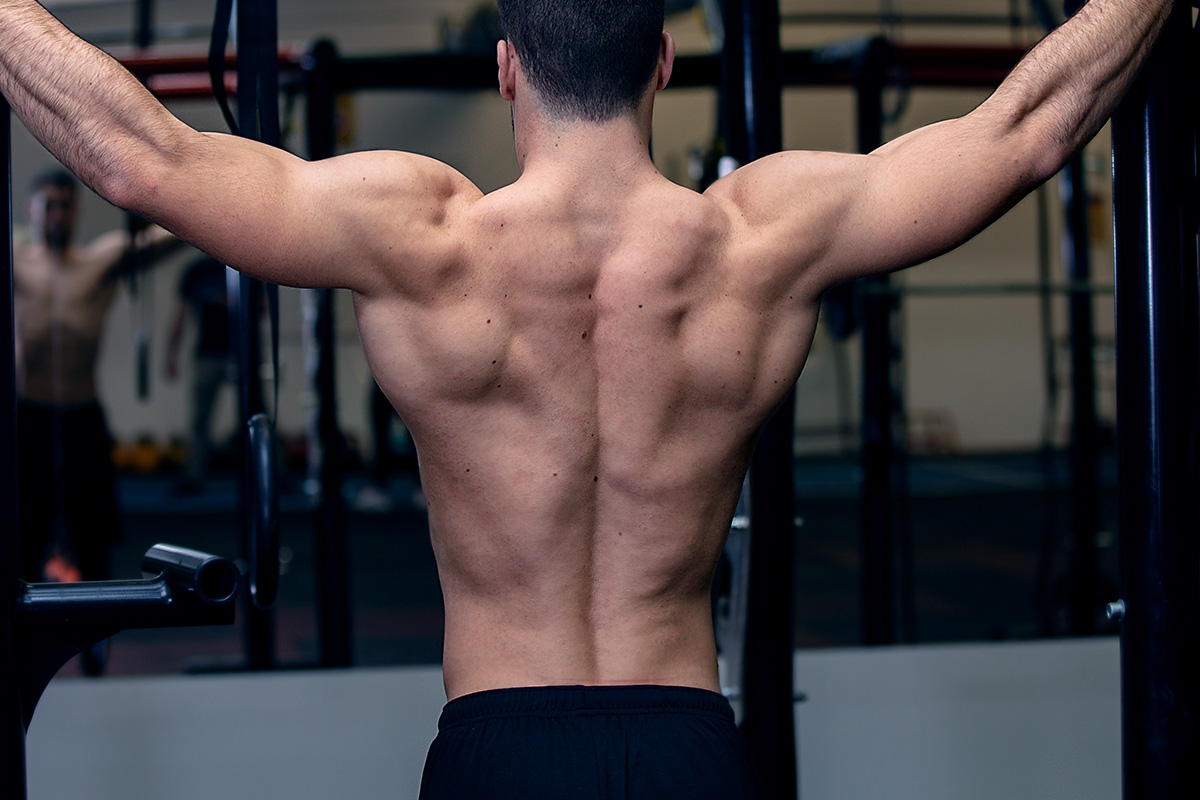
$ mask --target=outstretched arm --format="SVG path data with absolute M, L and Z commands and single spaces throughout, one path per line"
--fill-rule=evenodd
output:
M 184 242 L 160 226 L 151 226 L 137 232 L 131 239 L 127 233 L 115 234 L 121 238 L 121 254 L 113 263 L 108 274 L 110 278 L 117 279 L 138 274 L 157 266 L 158 262 L 186 246 Z
M 1093 0 L 1028 54 L 990 98 L 969 115 L 913 131 L 866 156 L 786 152 L 748 165 L 709 190 L 744 213 L 749 231 L 779 257 L 776 263 L 812 298 L 834 283 L 915 265 L 957 247 L 999 217 L 1027 193 L 1057 172 L 1069 157 L 1095 135 L 1113 111 L 1143 63 L 1172 8 L 1173 0 Z
M 198 133 L 177 120 L 113 59 L 74 36 L 32 0 L 1 0 L 0 5 L 0 90 L 33 134 L 88 185 L 112 203 L 150 219 L 223 262 L 261 278 L 291 285 L 346 287 L 367 293 L 397 283 L 385 272 L 389 266 L 420 265 L 432 248 L 444 243 L 445 212 L 452 203 L 479 194 L 463 177 L 436 161 L 402 153 L 361 154 L 310 164 L 282 151 L 232 136 Z

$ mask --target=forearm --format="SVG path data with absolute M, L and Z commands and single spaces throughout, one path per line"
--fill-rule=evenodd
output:
M 186 246 L 187 244 L 160 226 L 152 226 L 142 231 L 139 231 L 127 245 L 123 254 L 113 267 L 112 276 L 118 278 L 134 275 L 158 266 L 159 262 Z
M 1008 129 L 1031 133 L 1045 146 L 1046 162 L 1041 170 L 1048 175 L 1056 171 L 1064 160 L 1094 137 L 1115 109 L 1143 63 L 1174 6 L 1174 0 L 1093 0 L 1031 51 L 979 112 L 1003 114 Z
M 168 113 L 145 88 L 111 57 L 77 38 L 32 0 L 4 0 L 0 5 L 0 89 L 32 134 L 90 187 L 115 204 L 129 207 L 129 194 L 138 182 L 137 173 L 150 157 L 179 148 L 180 138 L 192 132 Z
M 1094 136 L 1115 109 L 1143 63 L 1174 6 L 1172 0 L 1092 0 L 1079 13 L 1033 49 L 987 101 L 967 116 L 918 129 L 886 144 L 866 158 L 820 159 L 829 167 L 828 190 L 817 225 L 799 230 L 824 246 L 810 271 L 815 294 L 836 283 L 918 264 L 959 246 L 999 217 L 1036 186 L 1053 176 L 1072 155 Z M 801 198 L 819 196 L 810 180 L 791 180 Z M 797 238 L 796 227 L 780 226 L 782 242 Z M 790 204 L 776 200 L 772 208 L 787 208 Z
M 159 261 L 168 257 L 184 248 L 188 244 L 165 229 L 158 226 L 153 226 L 140 235 L 136 244 L 139 262 L 147 262 L 152 265 Z

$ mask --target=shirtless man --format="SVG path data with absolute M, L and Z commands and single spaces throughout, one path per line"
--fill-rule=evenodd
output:
M 16 325 L 18 380 L 18 434 L 22 575 L 26 581 L 105 579 L 107 549 L 117 537 L 119 522 L 111 455 L 112 443 L 96 393 L 95 370 L 103 328 L 118 286 L 118 276 L 133 264 L 154 258 L 179 242 L 161 229 L 148 230 L 136 256 L 132 254 L 127 233 L 111 232 L 82 247 L 73 243 L 78 207 L 78 185 L 69 172 L 60 169 L 43 172 L 33 182 L 29 213 L 30 240 L 14 246 L 14 310 Z
M 653 97 L 669 80 L 675 44 L 663 31 L 663 0 L 501 0 L 506 39 L 497 45 L 500 91 L 512 104 L 520 180 L 486 196 L 453 169 L 427 158 L 396 152 L 358 153 L 311 164 L 251 141 L 192 131 L 169 115 L 111 60 L 72 37 L 30 0 L 0 1 L 0 87 L 31 130 L 102 195 L 155 221 L 223 261 L 269 281 L 352 289 L 365 351 L 377 380 L 408 424 L 418 449 L 446 609 L 444 676 L 449 703 L 425 768 L 424 797 L 756 797 L 752 768 L 719 689 L 708 589 L 759 427 L 797 379 L 814 333 L 821 293 L 838 282 L 916 264 L 961 244 L 1051 175 L 1099 129 L 1136 73 L 1172 6 L 1168 0 L 1095 0 L 1029 55 L 990 100 L 967 116 L 910 133 L 869 156 L 791 152 L 747 165 L 699 196 L 659 175 L 648 154 Z

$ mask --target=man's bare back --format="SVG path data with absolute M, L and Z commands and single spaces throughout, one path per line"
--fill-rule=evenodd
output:
M 456 204 L 446 225 L 451 241 L 427 288 L 434 301 L 358 298 L 359 324 L 369 361 L 385 392 L 409 425 L 418 449 L 446 606 L 445 674 L 449 697 L 507 685 L 637 683 L 718 688 L 708 586 L 733 513 L 757 428 L 794 384 L 817 318 L 815 298 L 773 297 L 749 280 L 736 224 L 721 203 L 670 183 L 645 158 L 606 182 L 555 167 L 547 173 L 530 171 L 513 187 Z

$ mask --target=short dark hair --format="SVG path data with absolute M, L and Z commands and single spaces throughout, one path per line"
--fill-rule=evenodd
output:
M 560 119 L 604 122 L 636 109 L 656 68 L 664 22 L 664 0 L 499 0 L 499 7 L 504 34 L 515 50 L 524 73 L 548 113 Z
M 30 185 L 31 194 L 36 194 L 45 188 L 54 188 L 68 190 L 74 195 L 78 195 L 78 189 L 79 183 L 75 176 L 68 171 L 60 167 L 49 167 L 36 174 Z

